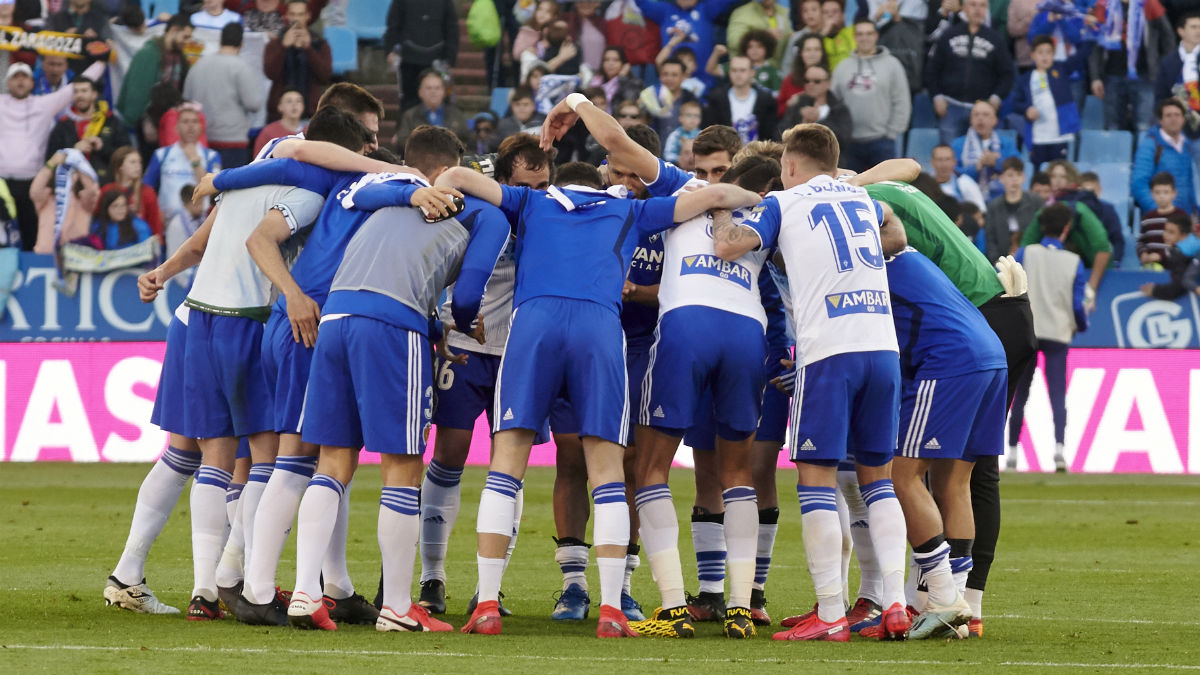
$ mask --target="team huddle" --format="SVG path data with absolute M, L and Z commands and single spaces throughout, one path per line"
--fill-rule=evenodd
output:
M 155 615 L 179 612 L 157 599 L 145 582 L 145 559 L 190 476 L 194 578 L 188 620 L 217 620 L 227 611 L 244 623 L 335 630 L 340 623 L 375 625 L 379 631 L 447 631 L 445 557 L 459 512 L 461 478 L 477 417 L 489 416 L 492 454 L 476 520 L 478 580 L 463 633 L 499 634 L 503 628 L 502 581 L 522 520 L 524 476 L 533 444 L 555 439 L 558 459 L 554 504 L 562 587 L 551 617 L 584 620 L 592 604 L 585 573 L 594 548 L 600 583 L 597 637 L 691 638 L 696 621 L 720 621 L 729 638 L 748 638 L 768 624 L 765 591 L 780 513 L 774 466 L 785 442 L 795 466 L 804 547 L 816 597 L 812 611 L 784 619 L 774 639 L 848 641 L 852 633 L 889 640 L 982 636 L 982 599 L 999 529 L 998 462 L 1012 386 L 1033 355 L 1032 324 L 1021 267 L 1007 258 L 993 268 L 926 195 L 906 184 L 920 169 L 912 160 L 891 160 L 855 176 L 839 172 L 837 138 L 822 124 L 799 124 L 776 143 L 741 144 L 733 128 L 710 126 L 695 139 L 694 152 L 708 183 L 660 159 L 660 139 L 643 124 L 627 129 L 578 93 L 553 108 L 538 136 L 515 134 L 490 158 L 463 165 L 462 143 L 444 127 L 419 126 L 404 145 L 404 165 L 373 143 L 379 103 L 354 85 L 336 85 L 324 95 L 304 135 L 273 140 L 250 165 L 205 177 L 195 198 L 220 192 L 219 204 L 177 254 L 138 280 L 142 299 L 149 302 L 178 273 L 195 265 L 193 283 L 172 322 L 152 420 L 170 434 L 170 446 L 142 484 L 126 548 L 103 593 L 108 604 Z M 357 592 L 345 565 L 349 496 L 361 448 L 380 453 L 383 484 L 377 521 L 382 573 L 374 604 Z M 697 487 L 691 524 L 699 572 L 699 595 L 686 594 L 669 470 L 681 441 L 695 449 Z M 608 153 L 604 166 L 554 163 L 554 143 L 579 122 Z M 647 617 L 629 591 L 643 548 L 662 601 Z M 295 585 L 280 591 L 275 575 L 293 519 L 297 524 Z M 857 594 L 846 588 L 851 549 L 861 570 Z M 417 554 L 421 558 L 420 597 L 411 598 Z M 431 424 L 437 428 L 432 459 L 423 460 Z M 594 542 L 584 543 L 590 510 Z

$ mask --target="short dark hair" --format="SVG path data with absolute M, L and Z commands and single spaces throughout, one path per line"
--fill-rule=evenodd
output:
M 661 139 L 655 130 L 644 124 L 636 124 L 625 130 L 630 139 L 656 156 L 661 155 Z
M 1099 183 L 1100 181 L 1099 175 L 1093 171 L 1084 172 L 1080 175 L 1079 182 L 1081 184 L 1091 182 Z
M 71 85 L 78 84 L 85 84 L 91 87 L 96 93 L 100 93 L 101 90 L 97 82 L 85 76 L 79 76 L 71 81 Z
M 1036 50 L 1039 46 L 1048 45 L 1054 48 L 1055 44 L 1053 37 L 1049 35 L 1040 35 L 1032 39 L 1031 44 L 1031 51 Z
M 1058 202 L 1042 209 L 1037 219 L 1045 236 L 1060 237 L 1070 224 L 1074 216 L 1074 211 L 1066 203 Z
M 693 154 L 699 156 L 707 156 L 723 150 L 727 152 L 731 160 L 742 147 L 742 140 L 737 131 L 728 125 L 710 125 L 698 134 L 693 143 Z
M 311 140 L 319 140 L 333 143 L 359 153 L 370 139 L 370 133 L 354 114 L 333 106 L 328 106 L 317 111 L 310 120 L 305 132 L 305 138 Z
M 1022 174 L 1024 173 L 1025 167 L 1024 161 L 1020 157 L 1014 156 L 1004 160 L 1001 165 L 1001 174 L 1005 171 L 1012 170 Z
M 603 183 L 599 172 L 596 167 L 585 162 L 570 162 L 559 167 L 557 176 L 554 184 L 560 186 L 577 185 L 599 189 L 603 189 Z
M 1187 109 L 1182 101 L 1177 98 L 1172 97 L 1163 100 L 1158 103 L 1155 110 L 1155 117 L 1161 120 L 1165 108 L 1169 106 L 1175 106 L 1185 117 L 1187 114 Z
M 857 25 L 862 24 L 869 24 L 873 27 L 878 31 L 875 22 L 869 17 L 864 15 L 864 16 L 857 17 L 853 23 L 853 27 L 857 27 Z
M 1193 224 L 1190 216 L 1181 209 L 1177 209 L 1167 216 L 1164 224 L 1169 223 L 1174 224 L 1179 230 L 1181 235 L 1186 235 L 1192 232 L 1193 228 Z
M 446 76 L 440 71 L 433 68 L 427 68 L 419 73 L 417 81 L 418 82 L 418 86 L 430 77 L 435 77 L 442 81 L 444 87 L 446 84 Z
M 931 158 L 934 151 L 944 148 L 952 151 L 953 153 L 953 149 L 951 145 L 946 143 L 940 143 L 931 148 L 930 152 Z
M 1045 171 L 1036 171 L 1031 178 L 1030 185 L 1050 185 L 1050 179 L 1049 174 Z
M 219 45 L 223 47 L 241 47 L 243 42 L 244 28 L 240 22 L 230 22 L 221 28 Z
M 1168 186 L 1176 190 L 1176 182 L 1173 174 L 1165 171 L 1162 171 L 1155 174 L 1150 181 L 1150 188 L 1152 189 L 1157 186 Z
M 167 22 L 165 30 L 170 31 L 171 29 L 182 28 L 193 28 L 192 24 L 190 20 L 190 15 L 182 12 L 180 12 L 170 17 L 170 18 Z
M 460 165 L 465 149 L 455 133 L 446 128 L 425 124 L 417 127 L 409 136 L 404 147 L 404 156 L 406 164 L 419 170 L 428 177 L 439 169 Z
M 1183 28 L 1190 19 L 1200 19 L 1200 10 L 1190 10 L 1180 16 L 1177 23 L 1176 28 Z
M 781 172 L 780 164 L 772 158 L 756 155 L 751 155 L 739 162 L 723 175 L 721 182 L 736 184 L 745 189 L 754 192 L 765 192 L 774 189 L 774 182 L 779 180 Z
M 399 156 L 395 154 L 392 150 L 382 146 L 378 146 L 372 151 L 366 155 L 368 158 L 393 164 L 400 164 L 402 160 Z M 292 0 L 298 2 L 304 0 Z
M 514 87 L 513 87 L 509 103 L 524 99 L 528 99 L 533 100 L 535 97 L 533 90 L 528 84 L 520 84 Z
M 188 184 L 181 187 L 179 194 L 182 203 L 187 204 L 191 202 L 193 198 L 195 186 L 191 184 Z
M 664 60 L 662 64 L 658 68 L 660 72 L 665 66 L 670 65 L 676 65 L 680 67 L 681 71 L 686 71 L 684 64 L 677 57 L 673 56 Z
M 359 115 L 365 113 L 374 113 L 382 120 L 384 116 L 384 107 L 381 101 L 359 85 L 348 82 L 340 82 L 331 85 L 323 92 L 316 105 L 317 110 L 330 106 L 336 107 L 354 115 Z
M 598 86 L 596 87 L 588 87 L 582 90 L 583 95 L 590 100 L 597 97 L 602 97 L 607 103 L 607 94 L 603 88 Z
M 837 169 L 840 150 L 839 142 L 831 130 L 826 126 L 816 123 L 801 123 L 782 135 L 786 153 L 797 155 L 810 159 L 822 172 L 831 172 Z
M 123 6 L 119 13 L 119 23 L 124 26 L 134 28 L 142 26 L 146 23 L 146 17 L 144 11 L 139 4 L 129 3 Z
M 768 60 L 772 58 L 778 44 L 778 40 L 773 35 L 767 31 L 762 29 L 754 29 L 748 31 L 744 34 L 739 42 L 738 49 L 738 54 L 745 55 L 750 42 L 758 42 L 763 46 L 766 52 L 766 56 Z
M 539 138 L 527 133 L 516 133 L 503 140 L 499 146 L 494 162 L 494 177 L 498 182 L 505 183 L 511 179 L 513 172 L 518 161 L 531 171 L 538 171 L 549 165 L 551 171 L 551 179 L 553 181 L 555 152 L 553 148 L 548 152 L 541 149 Z

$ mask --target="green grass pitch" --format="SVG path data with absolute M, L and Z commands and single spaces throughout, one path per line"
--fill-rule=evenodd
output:
M 986 634 L 982 640 L 883 644 L 858 638 L 849 644 L 773 643 L 766 628 L 752 641 L 736 642 L 721 638 L 718 624 L 699 624 L 696 640 L 596 640 L 594 620 L 562 625 L 547 618 L 561 577 L 553 559 L 550 469 L 530 470 L 521 538 L 505 581 L 506 604 L 516 613 L 499 636 L 380 634 L 371 628 L 350 626 L 330 634 L 247 627 L 230 620 L 195 625 L 180 618 L 143 616 L 104 607 L 101 589 L 123 546 L 144 465 L 0 464 L 0 673 L 473 673 L 856 673 L 1200 673 L 1200 619 L 1193 610 L 1200 588 L 1200 479 L 1190 477 L 1108 476 L 1003 476 L 1003 533 L 984 606 Z M 767 595 L 774 620 L 811 608 L 814 594 L 804 565 L 793 472 L 779 473 L 783 515 Z M 165 602 L 185 606 L 192 579 L 186 491 L 147 564 L 150 584 Z M 354 487 L 349 559 L 358 589 L 371 598 L 379 576 L 376 531 L 378 469 L 364 465 Z M 464 505 L 450 546 L 450 622 L 459 627 L 475 582 L 473 522 L 484 471 L 471 468 L 464 477 Z M 687 529 L 691 472 L 678 470 L 672 479 L 681 518 L 685 578 L 696 578 Z M 658 596 L 645 563 L 635 576 L 635 596 L 652 609 Z M 295 571 L 291 541 L 278 577 L 289 588 Z M 594 565 L 589 572 L 593 590 L 597 589 Z

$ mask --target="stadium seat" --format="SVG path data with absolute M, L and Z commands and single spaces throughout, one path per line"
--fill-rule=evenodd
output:
M 912 106 L 911 128 L 937 128 L 937 119 L 935 115 L 930 97 L 926 92 L 923 91 L 916 94 L 913 99 Z
M 1130 233 L 1130 211 L 1131 201 L 1128 197 L 1119 200 L 1109 199 L 1106 193 L 1102 198 L 1112 204 L 1117 213 L 1122 226 L 1122 230 L 1125 234 L 1127 242 L 1127 248 L 1133 245 Z
M 1102 191 L 1102 199 L 1114 204 L 1120 201 L 1128 203 L 1131 197 L 1131 164 L 1127 161 L 1122 163 L 1112 162 L 1096 164 L 1090 168 L 1099 176 Z
M 1107 131 L 1101 130 L 1087 129 L 1080 132 L 1078 161 L 1096 163 L 1130 163 L 1133 156 L 1134 139 L 1132 133 L 1124 130 L 1115 130 Z
M 386 19 L 390 3 L 386 0 L 353 0 L 346 3 L 346 27 L 352 30 L 357 36 L 359 40 L 370 41 L 378 41 L 382 39 L 386 29 Z
M 357 37 L 351 29 L 341 26 L 325 26 L 324 31 L 324 36 L 330 47 L 332 58 L 332 70 L 334 74 L 341 75 L 358 69 L 358 50 Z
M 1104 119 L 1103 104 L 1101 100 L 1089 94 L 1086 98 L 1084 108 L 1081 112 L 1082 120 L 1082 129 L 1087 130 L 1102 130 L 1104 127 Z
M 509 108 L 509 99 L 512 89 L 511 87 L 497 87 L 492 90 L 490 107 L 491 111 L 496 114 L 498 118 L 502 118 L 506 116 Z
M 914 128 L 908 132 L 905 156 L 916 160 L 922 165 L 922 170 L 932 174 L 931 155 L 932 149 L 939 144 L 939 133 L 937 129 Z
M 905 140 L 904 135 L 898 135 L 895 140 L 895 157 L 904 157 L 904 146 Z
M 159 14 L 165 13 L 173 15 L 179 12 L 179 0 L 141 0 L 141 6 L 145 14 L 148 21 L 152 19 Z

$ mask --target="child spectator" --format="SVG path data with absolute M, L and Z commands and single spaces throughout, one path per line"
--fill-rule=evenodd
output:
M 985 220 L 987 247 L 985 253 L 990 262 L 994 263 L 1002 256 L 1015 254 L 1019 247 L 1019 243 L 1024 230 L 1034 218 L 1037 212 L 1044 205 L 1044 200 L 1031 192 L 1023 191 L 1022 186 L 1024 179 L 1024 163 L 1020 158 L 1012 157 L 1002 163 L 1000 180 L 1004 188 L 1004 194 L 989 203 Z
M 770 59 L 774 53 L 777 40 L 767 30 L 749 30 L 743 35 L 738 45 L 739 53 L 749 58 L 754 69 L 754 78 L 756 83 L 769 90 L 774 94 L 778 94 L 782 83 L 782 78 L 779 70 Z
M 1030 191 L 1044 202 L 1048 202 L 1053 197 L 1053 192 L 1051 187 L 1049 174 L 1044 171 L 1035 171 L 1030 181 Z
M 1170 274 L 1169 280 L 1162 283 L 1146 283 L 1139 288 L 1144 296 L 1165 300 L 1173 300 L 1187 293 L 1198 292 L 1197 286 L 1200 279 L 1200 261 L 1187 256 L 1176 246 L 1192 229 L 1191 217 L 1181 211 L 1176 211 L 1167 216 L 1162 232 L 1163 241 L 1166 248 L 1161 259 L 1162 268 Z
M 1067 204 L 1053 204 L 1041 212 L 1043 235 L 1040 243 L 1030 244 L 1020 249 L 1015 256 L 1025 269 L 1028 279 L 1028 295 L 1034 321 L 1034 332 L 1044 359 L 1044 372 L 1053 414 L 1055 437 L 1055 464 L 1057 472 L 1065 472 L 1067 468 L 1064 453 L 1066 415 L 1065 400 L 1067 351 L 1074 334 L 1087 329 L 1088 321 L 1085 306 L 1085 290 L 1088 274 L 1079 255 L 1064 249 L 1075 215 Z M 1010 421 L 1007 465 L 1010 470 L 1016 468 L 1019 436 L 1034 369 L 1030 367 L 1017 385 Z
M 682 46 L 675 50 L 675 58 L 684 66 L 684 79 L 681 87 L 695 95 L 697 99 L 702 98 L 707 90 L 715 82 L 710 79 L 705 79 L 702 72 L 698 72 L 698 66 L 694 52 L 690 47 Z
M 643 90 L 637 101 L 653 120 L 653 126 L 662 139 L 666 137 L 678 126 L 679 106 L 684 102 L 697 100 L 694 95 L 682 87 L 685 72 L 683 64 L 677 59 L 669 58 L 659 68 L 660 84 L 648 87 Z
M 1034 69 L 1018 78 L 1014 95 L 1013 109 L 1023 113 L 1027 121 L 1025 128 L 1025 145 L 1030 148 L 1030 160 L 1036 169 L 1046 162 L 1067 157 L 1068 144 L 1081 127 L 1079 111 L 1072 96 L 1067 75 L 1056 66 L 1054 61 L 1055 47 L 1053 37 L 1042 35 L 1033 39 L 1033 52 Z
M 193 199 L 194 185 L 184 185 L 180 190 L 180 199 L 184 207 L 168 222 L 165 233 L 166 241 L 165 258 L 169 258 L 199 227 L 203 223 L 207 209 L 207 198 L 195 204 L 191 203 Z
M 541 38 L 543 29 L 559 18 L 560 8 L 557 0 L 543 0 L 538 3 L 532 17 L 521 27 L 513 41 L 512 56 L 514 61 L 520 62 L 522 53 L 534 49 Z
M 302 132 L 305 126 L 302 121 L 305 105 L 302 92 L 296 88 L 287 88 L 281 94 L 276 109 L 280 115 L 279 119 L 265 126 L 257 135 L 254 146 L 254 155 L 257 156 L 258 152 L 270 141 L 276 138 L 292 135 Z
M 663 159 L 669 162 L 675 163 L 679 161 L 684 140 L 693 140 L 700 132 L 700 125 L 702 113 L 702 106 L 697 101 L 688 101 L 680 105 L 679 120 L 680 126 L 668 136 L 663 148 Z
M 1116 266 L 1123 260 L 1125 249 L 1125 231 L 1115 207 L 1112 203 L 1101 199 L 1102 189 L 1098 174 L 1089 170 L 1080 175 L 1079 186 L 1073 198 L 1087 205 L 1100 220 L 1105 229 L 1113 249 L 1113 262 Z
M 478 154 L 487 154 L 496 140 L 496 129 L 498 120 L 494 112 L 486 110 L 475 115 L 471 122 L 474 138 L 472 143 L 467 146 L 468 151 Z
M 982 252 L 986 252 L 986 234 L 983 228 L 983 213 L 977 205 L 968 201 L 962 201 L 960 205 L 959 215 L 955 222 L 964 235 Z
M 1167 216 L 1179 210 L 1175 205 L 1177 194 L 1173 175 L 1165 171 L 1155 174 L 1150 183 L 1151 193 L 1156 208 L 1144 212 L 1142 216 L 1139 236 L 1137 242 L 1137 252 L 1139 260 L 1145 269 L 1161 270 L 1161 262 L 1166 250 L 1162 235 Z
M 133 215 L 129 207 L 129 202 L 121 191 L 111 191 L 101 196 L 99 214 L 92 228 L 92 234 L 97 236 L 94 240 L 102 250 L 113 250 L 140 243 L 153 236 L 149 226 L 145 221 Z
M 510 113 L 498 122 L 491 147 L 493 153 L 497 150 L 501 141 L 513 134 L 530 129 L 538 129 L 545 119 L 544 115 L 536 111 L 534 93 L 528 86 L 521 85 L 514 88 L 510 105 Z

